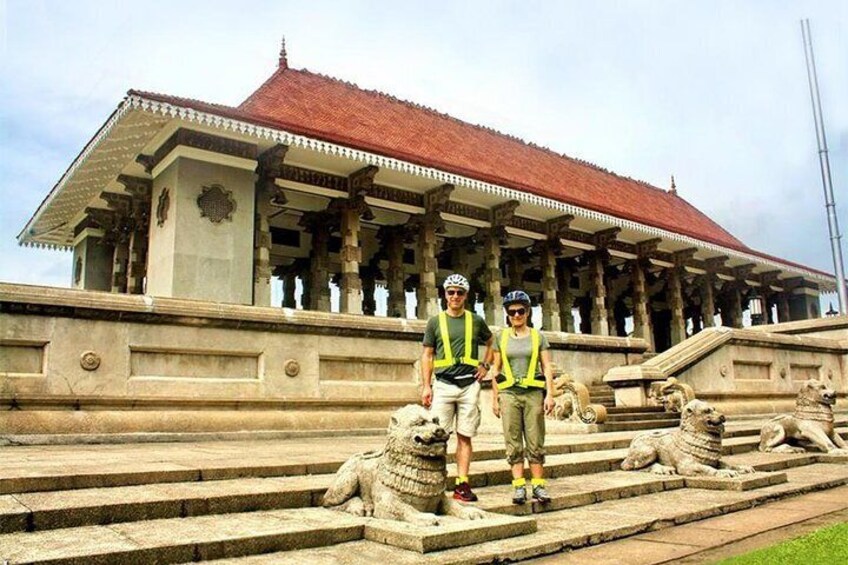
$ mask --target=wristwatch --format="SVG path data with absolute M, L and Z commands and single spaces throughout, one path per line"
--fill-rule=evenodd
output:
M 480 366 L 484 367 L 487 371 L 490 370 L 491 366 L 489 363 L 484 362 L 480 362 L 479 365 Z

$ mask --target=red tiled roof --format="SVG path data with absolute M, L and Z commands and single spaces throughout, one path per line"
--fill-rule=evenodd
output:
M 372 152 L 534 194 L 663 229 L 744 252 L 755 252 L 679 196 L 639 181 L 617 175 L 585 162 L 567 157 L 517 139 L 378 92 L 365 90 L 348 83 L 304 70 L 280 68 L 237 108 L 168 96 L 131 91 L 146 96 L 289 131 Z

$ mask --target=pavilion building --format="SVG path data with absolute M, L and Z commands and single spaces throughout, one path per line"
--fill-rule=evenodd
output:
M 503 294 L 516 287 L 527 290 L 540 307 L 542 330 L 614 336 L 635 335 L 659 352 L 712 325 L 741 327 L 746 308 L 756 324 L 819 318 L 818 295 L 836 286 L 832 275 L 751 249 L 678 195 L 675 188 L 664 190 L 445 114 L 312 72 L 290 68 L 283 50 L 275 73 L 238 107 L 132 90 L 76 158 L 19 235 L 20 244 L 73 250 L 73 287 L 83 289 L 272 307 L 271 278 L 282 279 L 282 307 L 331 312 L 330 284 L 339 285 L 339 312 L 375 316 L 377 287 L 385 288 L 387 316 L 406 317 L 408 292 L 415 291 L 416 318 L 425 319 L 440 310 L 439 282 L 450 272 L 466 273 L 472 283 L 471 304 L 480 304 L 488 322 L 500 325 Z

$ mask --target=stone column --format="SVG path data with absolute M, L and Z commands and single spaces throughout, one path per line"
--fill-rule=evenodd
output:
M 789 300 L 788 293 L 784 291 L 778 294 L 777 302 L 778 310 L 778 322 L 782 323 L 791 321 L 790 308 L 790 304 Z
M 684 305 L 682 293 L 682 286 L 680 268 L 673 267 L 668 270 L 668 285 L 669 305 L 671 313 L 670 329 L 671 345 L 673 346 L 684 341 L 686 337 L 685 328 Z
M 306 212 L 301 219 L 301 223 L 312 236 L 312 240 L 310 257 L 308 302 L 304 302 L 310 309 L 329 313 L 331 309 L 329 283 L 329 239 L 336 220 L 334 216 L 326 212 Z
M 364 268 L 360 276 L 362 283 L 362 313 L 369 316 L 374 316 L 376 311 L 376 301 L 375 296 L 377 271 L 372 266 Z
M 275 183 L 276 178 L 280 176 L 284 158 L 289 147 L 283 145 L 277 145 L 258 156 L 257 160 L 255 189 L 254 250 L 253 304 L 259 306 L 271 306 L 271 280 L 272 270 L 270 262 L 272 243 L 269 221 L 274 206 L 281 207 L 287 202 L 284 192 Z
M 292 309 L 296 308 L 296 275 L 294 271 L 289 268 L 282 277 L 283 281 L 283 298 L 282 305 L 283 307 Z
M 388 295 L 387 306 L 387 317 L 406 318 L 405 272 L 403 260 L 405 239 L 405 226 L 382 226 L 378 232 L 378 239 L 381 243 L 387 256 L 388 268 L 386 274 Z
M 118 182 L 124 185 L 125 191 L 131 195 L 130 214 L 130 221 L 132 228 L 129 240 L 129 252 L 127 292 L 135 294 L 142 294 L 145 290 L 145 281 L 147 266 L 147 259 L 149 232 L 149 223 L 151 207 L 152 181 L 142 178 L 119 175 Z
M 500 266 L 501 254 L 501 246 L 506 235 L 505 231 L 501 228 L 479 229 L 476 236 L 482 244 L 484 256 L 483 277 L 485 293 L 484 306 L 484 313 L 487 324 L 492 325 L 500 325 L 503 305 L 501 283 L 501 270 Z
M 438 270 L 438 262 L 436 256 L 437 239 L 435 222 L 424 218 L 419 227 L 418 242 L 419 286 L 417 290 L 417 309 L 416 314 L 418 319 L 426 320 L 440 312 L 439 301 L 436 283 L 436 277 Z
M 129 257 L 129 248 L 128 241 L 122 237 L 116 240 L 114 249 L 112 273 L 112 282 L 111 293 L 127 293 L 127 272 Z
M 710 272 L 702 277 L 701 286 L 701 315 L 704 327 L 714 327 L 715 305 L 713 285 L 713 276 Z
M 359 245 L 360 219 L 360 211 L 352 206 L 343 206 L 341 212 L 341 226 L 342 244 L 340 253 L 341 263 L 340 308 L 341 313 L 358 314 L 363 314 L 363 288 L 359 273 L 359 267 L 361 259 L 361 249 Z
M 542 278 L 541 282 L 542 290 L 542 325 L 545 330 L 550 331 L 561 331 L 561 324 L 559 306 L 557 299 L 556 258 L 556 247 L 555 243 L 549 240 L 542 245 L 538 246 L 538 252 L 540 256 L 540 265 L 542 272 Z
M 609 330 L 606 305 L 606 287 L 604 278 L 606 258 L 606 252 L 600 250 L 591 253 L 589 260 L 590 295 L 591 315 L 591 333 L 595 335 L 601 335 L 605 336 L 609 335 Z
M 565 332 L 571 333 L 575 333 L 574 319 L 572 309 L 574 302 L 574 293 L 571 287 L 571 279 L 573 267 L 569 260 L 560 260 L 558 263 L 558 284 L 559 290 L 558 294 L 559 302 L 561 330 Z
M 721 314 L 723 324 L 735 328 L 742 328 L 742 304 L 740 290 L 737 284 L 732 283 L 727 285 L 726 299 Z
M 524 288 L 523 287 L 523 283 L 524 265 L 522 260 L 523 250 L 519 249 L 512 249 L 508 255 L 508 269 L 509 287 L 510 291 Z
M 637 259 L 632 262 L 631 272 L 633 291 L 633 320 L 634 328 L 633 335 L 646 341 L 650 351 L 654 351 L 653 340 L 653 334 L 651 326 L 650 308 L 645 273 L 644 260 Z

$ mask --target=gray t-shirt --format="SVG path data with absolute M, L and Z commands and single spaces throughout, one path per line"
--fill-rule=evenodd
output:
M 516 382 L 515 386 L 521 386 L 517 383 L 526 376 L 529 366 L 530 360 L 532 353 L 532 340 L 530 334 L 520 338 L 516 338 L 513 334 L 510 328 L 502 330 L 494 341 L 493 348 L 498 355 L 500 355 L 500 348 L 503 332 L 508 332 L 509 337 L 507 343 L 506 353 Z M 547 339 L 540 331 L 539 335 L 540 351 L 546 350 L 551 348 Z M 541 355 L 536 367 L 536 376 L 544 379 L 543 374 L 541 360 Z M 504 370 L 502 366 L 500 374 L 504 374 Z
M 451 365 L 451 366 L 435 368 L 434 373 L 436 378 L 442 381 L 464 387 L 475 381 L 473 376 L 478 367 L 462 364 Z M 451 343 L 451 348 L 454 358 L 462 358 L 465 353 L 465 315 L 456 318 L 446 315 L 447 325 Z M 481 362 L 485 360 L 478 357 L 486 351 L 478 345 L 486 343 L 492 335 L 491 331 L 484 320 L 479 315 L 472 313 L 472 347 L 471 356 Z M 433 316 L 428 321 L 424 335 L 423 346 L 434 347 L 435 353 L 434 360 L 443 359 L 445 355 L 439 325 L 439 316 Z

